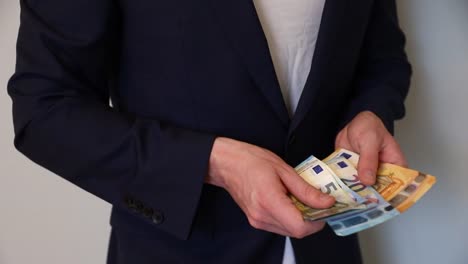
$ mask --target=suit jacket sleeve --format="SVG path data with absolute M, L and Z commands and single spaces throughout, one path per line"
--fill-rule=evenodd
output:
M 108 81 L 118 45 L 118 11 L 111 0 L 81 0 L 71 1 L 49 0 L 21 0 L 21 23 L 17 45 L 17 64 L 16 71 L 9 83 L 8 91 L 13 101 L 13 108 L 16 148 L 33 161 L 114 205 L 128 210 L 149 223 L 160 222 L 151 217 L 156 210 L 164 213 L 165 221 L 154 226 L 185 240 L 189 235 L 206 174 L 208 161 L 214 139 L 213 135 L 176 127 L 165 123 L 129 114 L 120 113 L 109 106 Z
M 345 124 L 349 122 L 355 115 L 362 111 L 368 110 L 373 112 L 379 116 L 389 131 L 393 132 L 393 121 L 403 117 L 405 112 L 404 104 L 404 100 L 407 94 L 410 82 L 411 68 L 404 50 L 405 40 L 404 35 L 399 26 L 397 16 L 395 0 L 375 0 L 373 5 L 371 14 L 361 51 L 353 86 L 354 90 L 351 102 L 345 120 Z

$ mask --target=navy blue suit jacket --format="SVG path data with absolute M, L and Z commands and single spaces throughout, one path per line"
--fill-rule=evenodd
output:
M 241 210 L 225 190 L 204 184 L 212 143 L 218 135 L 251 143 L 273 151 L 293 166 L 313 154 L 321 158 L 333 150 L 335 137 L 340 128 L 361 111 L 368 110 L 377 114 L 391 131 L 393 122 L 404 115 L 403 102 L 409 85 L 410 69 L 404 50 L 404 37 L 398 25 L 394 0 L 327 0 L 310 73 L 294 118 L 289 118 L 282 97 L 264 34 L 251 0 L 73 0 L 21 0 L 21 21 L 17 49 L 17 69 L 8 86 L 13 103 L 15 146 L 31 160 L 113 205 L 111 220 L 113 226 L 108 263 L 281 263 L 285 238 L 252 228 Z M 361 261 L 356 236 L 338 238 L 327 229 L 293 243 L 298 263 L 334 263 L 346 259 L 348 264 Z

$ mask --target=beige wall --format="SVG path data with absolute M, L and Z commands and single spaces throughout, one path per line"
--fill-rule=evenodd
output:
M 415 71 L 413 84 L 408 100 L 408 114 L 406 119 L 397 124 L 397 137 L 400 141 L 412 167 L 437 175 L 439 181 L 433 190 L 408 212 L 386 224 L 363 233 L 363 250 L 367 264 L 379 263 L 388 264 L 436 263 L 459 264 L 468 263 L 468 232 L 466 228 L 468 221 L 468 213 L 465 208 L 468 203 L 468 146 L 468 40 L 468 2 L 461 0 L 438 1 L 434 0 L 399 1 L 403 28 L 408 34 L 408 49 Z M 14 150 L 12 145 L 11 102 L 6 93 L 6 81 L 13 71 L 14 63 L 14 46 L 18 24 L 18 1 L 0 0 L 0 92 L 0 192 L 0 264 L 19 264 L 34 263 L 61 264 L 104 263 L 109 230 L 108 223 L 109 205 L 75 187 L 49 172 L 33 164 Z
M 11 101 L 6 92 L 6 83 L 14 68 L 15 53 L 15 45 L 19 16 L 18 1 L 8 0 L 0 0 L 0 177 L 0 264 L 26 264 L 30 263 L 45 264 L 84 264 L 105 263 L 108 237 L 109 231 L 108 218 L 110 206 L 104 202 L 82 191 L 42 168 L 38 167 L 14 150 L 12 143 L 13 131 L 11 116 Z
M 434 264 L 438 263 L 451 264 L 468 264 L 468 212 L 466 208 L 468 204 L 468 48 L 468 0 L 418 0 L 404 1 L 398 1 L 402 26 L 408 36 L 408 52 L 414 68 L 413 82 L 407 103 L 407 117 L 397 124 L 397 137 L 408 157 L 411 166 L 415 168 L 438 176 L 438 182 L 432 191 L 413 208 L 403 215 L 383 225 L 362 234 L 364 252 L 368 264 L 406 264 L 417 263 Z

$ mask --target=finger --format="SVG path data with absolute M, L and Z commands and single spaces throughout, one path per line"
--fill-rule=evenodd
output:
M 287 233 L 287 232 L 284 226 L 274 218 L 273 218 L 271 214 L 271 210 L 275 207 L 269 198 L 270 202 L 264 203 L 260 203 L 259 206 L 252 210 L 247 214 L 249 222 L 254 228 L 260 229 L 273 232 L 280 231 L 282 230 L 283 233 Z M 273 197 L 273 195 L 269 197 Z
M 285 187 L 282 184 L 271 187 L 267 194 L 261 195 L 266 199 L 258 204 L 259 206 L 256 210 L 249 213 L 249 222 L 253 227 L 287 236 L 291 236 L 296 237 L 300 235 L 310 234 L 319 230 L 323 227 L 321 223 L 305 223 L 302 215 L 291 200 L 291 198 L 286 195 L 287 191 Z
M 408 165 L 403 153 L 399 145 L 394 138 L 390 135 L 389 134 L 385 141 L 384 147 L 381 151 L 380 156 L 380 161 L 382 162 L 394 164 L 405 167 Z
M 349 143 L 347 131 L 347 127 L 346 127 L 342 129 L 337 136 L 335 142 L 335 149 L 337 149 L 341 148 L 351 150 L 352 148 L 351 144 Z
M 289 167 L 290 168 L 281 168 L 279 172 L 281 180 L 290 193 L 291 193 L 301 201 L 307 205 L 314 208 L 328 208 L 332 206 L 335 201 L 334 197 L 324 193 L 317 189 L 312 186 L 299 176 L 293 169 Z
M 271 210 L 272 217 L 276 219 L 281 225 L 285 227 L 289 236 L 297 238 L 301 238 L 316 232 L 320 231 L 324 226 L 324 222 L 320 221 L 316 222 L 312 222 L 304 221 L 302 215 L 298 209 L 294 206 L 290 198 L 285 195 L 283 195 L 275 201 L 274 205 Z
M 288 231 L 282 227 L 282 225 L 277 222 L 278 221 L 272 220 L 273 223 L 269 222 L 256 221 L 252 220 L 250 221 L 249 221 L 252 227 L 253 227 L 256 229 L 262 230 L 281 235 L 285 236 L 289 236 L 290 235 Z
M 360 156 L 358 166 L 358 176 L 362 183 L 367 185 L 371 185 L 375 183 L 376 174 L 378 166 L 379 160 L 379 155 L 380 145 L 377 140 L 368 140 L 361 145 L 359 150 Z
M 290 232 L 288 236 L 299 239 L 301 239 L 307 236 L 311 235 L 320 231 L 323 229 L 326 223 L 323 221 L 314 221 L 316 222 L 307 221 L 303 220 L 302 225 L 298 232 Z

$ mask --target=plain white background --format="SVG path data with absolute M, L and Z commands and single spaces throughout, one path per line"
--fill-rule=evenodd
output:
M 468 264 L 468 212 L 465 208 L 468 204 L 468 103 L 468 2 L 464 0 L 414 0 L 410 1 L 398 1 L 402 26 L 408 37 L 408 53 L 414 68 L 412 88 L 407 101 L 407 118 L 397 123 L 397 137 L 412 167 L 437 176 L 438 181 L 434 188 L 415 206 L 404 214 L 389 222 L 361 234 L 363 251 L 366 263 L 401 264 L 423 263 Z M 109 229 L 108 220 L 110 205 L 75 187 L 49 172 L 35 165 L 15 151 L 12 144 L 13 132 L 11 117 L 11 102 L 6 92 L 6 82 L 14 70 L 15 44 L 19 18 L 18 1 L 0 0 L 0 231 L 0 264 L 25 264 L 29 263 L 60 264 L 105 263 Z

